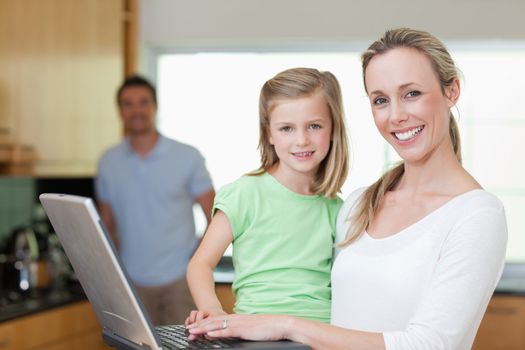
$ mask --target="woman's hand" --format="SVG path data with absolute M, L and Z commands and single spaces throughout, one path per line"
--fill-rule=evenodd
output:
M 248 315 L 232 314 L 223 316 L 212 316 L 204 318 L 187 326 L 187 328 L 190 334 L 188 339 L 193 340 L 200 336 L 204 336 L 208 338 L 227 338 L 234 337 L 248 340 L 271 341 L 285 339 L 290 325 L 293 321 L 292 317 L 281 315 Z
M 215 309 L 211 310 L 195 310 L 191 311 L 190 315 L 186 318 L 185 322 L 185 326 L 187 327 L 208 317 L 213 316 L 227 315 L 227 314 L 224 310 L 220 309 Z

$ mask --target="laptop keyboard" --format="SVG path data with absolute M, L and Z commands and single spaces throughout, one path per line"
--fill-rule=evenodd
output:
M 234 343 L 239 342 L 234 340 L 213 340 L 211 341 L 203 338 L 199 338 L 189 342 L 187 338 L 188 335 L 184 326 L 182 325 L 174 325 L 172 326 L 165 326 L 155 327 L 156 331 L 160 338 L 163 349 L 215 349 L 232 348 Z

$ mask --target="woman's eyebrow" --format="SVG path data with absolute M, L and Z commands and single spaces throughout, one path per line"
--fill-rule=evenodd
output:
M 397 90 L 402 90 L 406 88 L 411 85 L 419 85 L 414 82 L 407 82 L 409 83 L 405 83 L 399 86 L 398 86 Z M 375 95 L 379 95 L 384 94 L 382 90 L 378 89 L 379 90 L 375 90 L 369 93 L 370 96 Z

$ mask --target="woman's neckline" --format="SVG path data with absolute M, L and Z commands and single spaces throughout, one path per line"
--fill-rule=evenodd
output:
M 485 190 L 482 188 L 476 188 L 467 191 L 455 196 L 424 216 L 422 218 L 406 227 L 397 232 L 387 236 L 378 238 L 374 237 L 369 234 L 367 230 L 364 231 L 364 236 L 371 240 L 376 241 L 385 241 L 399 236 L 415 227 L 420 225 L 448 207 L 457 201 L 480 191 L 484 192 Z

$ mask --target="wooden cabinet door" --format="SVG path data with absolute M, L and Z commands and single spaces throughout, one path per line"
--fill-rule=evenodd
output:
M 120 138 L 120 125 L 115 106 L 115 92 L 123 77 L 124 47 L 123 34 L 124 0 L 1 0 L 0 8 L 0 127 L 10 130 L 17 142 L 33 145 L 39 156 L 35 173 L 42 175 L 93 174 L 101 152 Z
M 233 294 L 231 284 L 229 283 L 215 283 L 215 291 L 218 298 L 222 306 L 224 311 L 228 313 L 233 313 L 233 309 L 235 304 L 235 298 Z
M 44 350 L 78 349 L 78 350 L 89 349 L 97 350 L 110 349 L 102 340 L 101 329 L 90 304 L 85 301 L 34 314 L 0 324 L 0 349 L 11 350 L 39 349 Z
M 495 295 L 492 299 L 485 314 L 476 337 L 473 348 L 475 350 L 521 350 L 525 349 L 525 297 L 521 296 L 507 296 Z

